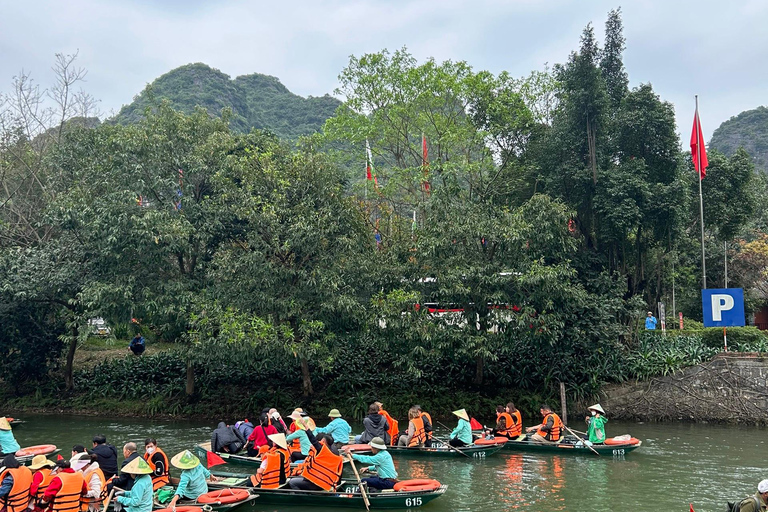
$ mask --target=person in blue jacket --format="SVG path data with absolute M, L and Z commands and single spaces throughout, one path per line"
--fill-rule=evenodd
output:
M 145 339 L 138 332 L 131 341 L 129 345 L 129 349 L 137 356 L 142 354 L 145 350 Z
M 332 420 L 326 427 L 318 428 L 314 431 L 315 434 L 322 433 L 331 435 L 333 439 L 333 448 L 337 450 L 341 447 L 349 443 L 349 437 L 352 430 L 350 425 L 343 419 L 338 409 L 332 409 L 328 415 Z
M 645 321 L 645 326 L 646 330 L 656 330 L 657 320 L 653 315 L 651 311 L 648 311 L 647 314 Z
M 392 457 L 387 451 L 387 445 L 381 437 L 376 437 L 371 440 L 370 445 L 373 456 L 352 454 L 352 458 L 357 461 L 367 464 L 371 464 L 370 467 L 361 469 L 361 473 L 370 472 L 374 472 L 378 475 L 361 479 L 368 487 L 380 490 L 393 488 L 397 482 L 398 475 L 393 462 Z

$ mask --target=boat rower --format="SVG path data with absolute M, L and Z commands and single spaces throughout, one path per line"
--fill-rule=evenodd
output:
M 370 472 L 376 472 L 378 476 L 372 476 L 361 480 L 369 487 L 380 490 L 393 488 L 397 482 L 398 475 L 391 457 L 387 450 L 387 446 L 383 439 L 379 437 L 374 437 L 369 444 L 373 455 L 369 456 L 356 454 L 352 454 L 352 459 L 372 466 L 361 469 L 361 473 Z

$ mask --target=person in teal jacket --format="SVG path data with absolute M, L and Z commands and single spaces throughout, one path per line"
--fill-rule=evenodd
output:
M 376 472 L 377 476 L 361 479 L 368 487 L 378 489 L 393 489 L 397 481 L 398 475 L 391 456 L 387 451 L 387 446 L 383 439 L 379 437 L 375 437 L 369 442 L 373 456 L 353 454 L 352 458 L 357 461 L 367 464 L 371 464 L 370 467 L 361 469 L 361 473 L 370 472 Z
M 300 444 L 300 450 L 291 453 L 291 461 L 296 462 L 303 461 L 309 454 L 311 447 L 311 443 L 308 438 L 305 431 L 309 426 L 305 419 L 298 412 L 294 411 L 290 417 L 294 422 L 292 426 L 295 426 L 295 431 L 286 436 L 286 442 L 290 443 L 294 440 L 298 439 Z
M 471 427 L 468 414 L 464 408 L 453 412 L 459 419 L 457 427 L 451 432 L 450 437 L 449 444 L 454 447 L 460 447 L 472 445 L 473 441 Z
M 334 441 L 333 446 L 337 451 L 340 447 L 349 443 L 349 437 L 352 430 L 349 424 L 343 419 L 338 409 L 332 409 L 328 416 L 333 419 L 326 427 L 318 428 L 314 431 L 315 434 L 320 433 L 330 434 Z
M 129 491 L 116 491 L 116 501 L 125 507 L 126 512 L 151 512 L 153 507 L 153 484 L 151 476 L 152 470 L 145 460 L 138 456 L 121 470 L 124 473 L 130 474 L 134 481 L 133 485 Z
M 0 456 L 8 454 L 13 454 L 21 448 L 15 439 L 12 429 L 10 424 L 6 417 L 0 417 Z
M 182 470 L 178 485 L 175 491 L 174 497 L 168 505 L 168 508 L 174 508 L 178 500 L 182 498 L 195 500 L 200 496 L 208 492 L 207 479 L 212 482 L 217 481 L 217 478 L 213 477 L 209 471 L 201 465 L 200 460 L 193 454 L 188 449 L 174 456 L 171 461 L 171 465 Z

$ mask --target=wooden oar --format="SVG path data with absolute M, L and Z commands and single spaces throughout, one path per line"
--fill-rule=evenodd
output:
M 107 512 L 108 508 L 113 497 L 115 492 L 115 487 L 113 487 L 113 488 L 110 492 L 107 499 L 104 504 L 104 512 Z
M 585 442 L 584 444 L 594 453 L 598 456 L 600 456 L 600 453 L 595 450 L 591 445 Z M 579 438 L 578 434 L 573 433 L 575 432 L 565 425 L 563 425 L 564 428 L 573 435 Z
M 366 510 L 370 511 L 370 503 L 365 489 L 362 481 L 355 464 L 351 454 L 350 453 L 346 453 L 348 459 L 356 477 L 364 503 L 366 507 Z
M 436 439 L 441 442 L 450 449 L 457 452 L 462 454 L 463 455 L 468 458 L 472 458 L 470 456 L 459 449 L 451 445 L 450 446 L 450 442 L 447 442 L 441 439 L 436 437 L 433 434 L 433 438 Z M 443 424 L 438 420 L 439 421 L 435 421 L 444 428 L 451 430 L 450 429 L 450 428 Z

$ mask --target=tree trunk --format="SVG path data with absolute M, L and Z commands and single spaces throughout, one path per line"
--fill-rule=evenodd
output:
M 302 357 L 301 360 L 302 382 L 303 386 L 303 396 L 308 397 L 312 395 L 314 391 L 313 390 L 311 381 L 309 368 L 308 361 L 305 357 Z
M 476 369 L 475 376 L 473 381 L 475 385 L 480 386 L 483 384 L 484 372 L 484 360 L 483 356 L 476 356 Z
M 79 336 L 78 326 L 75 324 L 72 328 L 72 336 L 66 357 L 64 378 L 65 382 L 66 390 L 71 390 L 74 388 L 73 371 L 73 363 Z
M 193 395 L 195 391 L 195 387 L 194 368 L 192 360 L 187 360 L 186 375 L 186 395 L 189 396 Z

